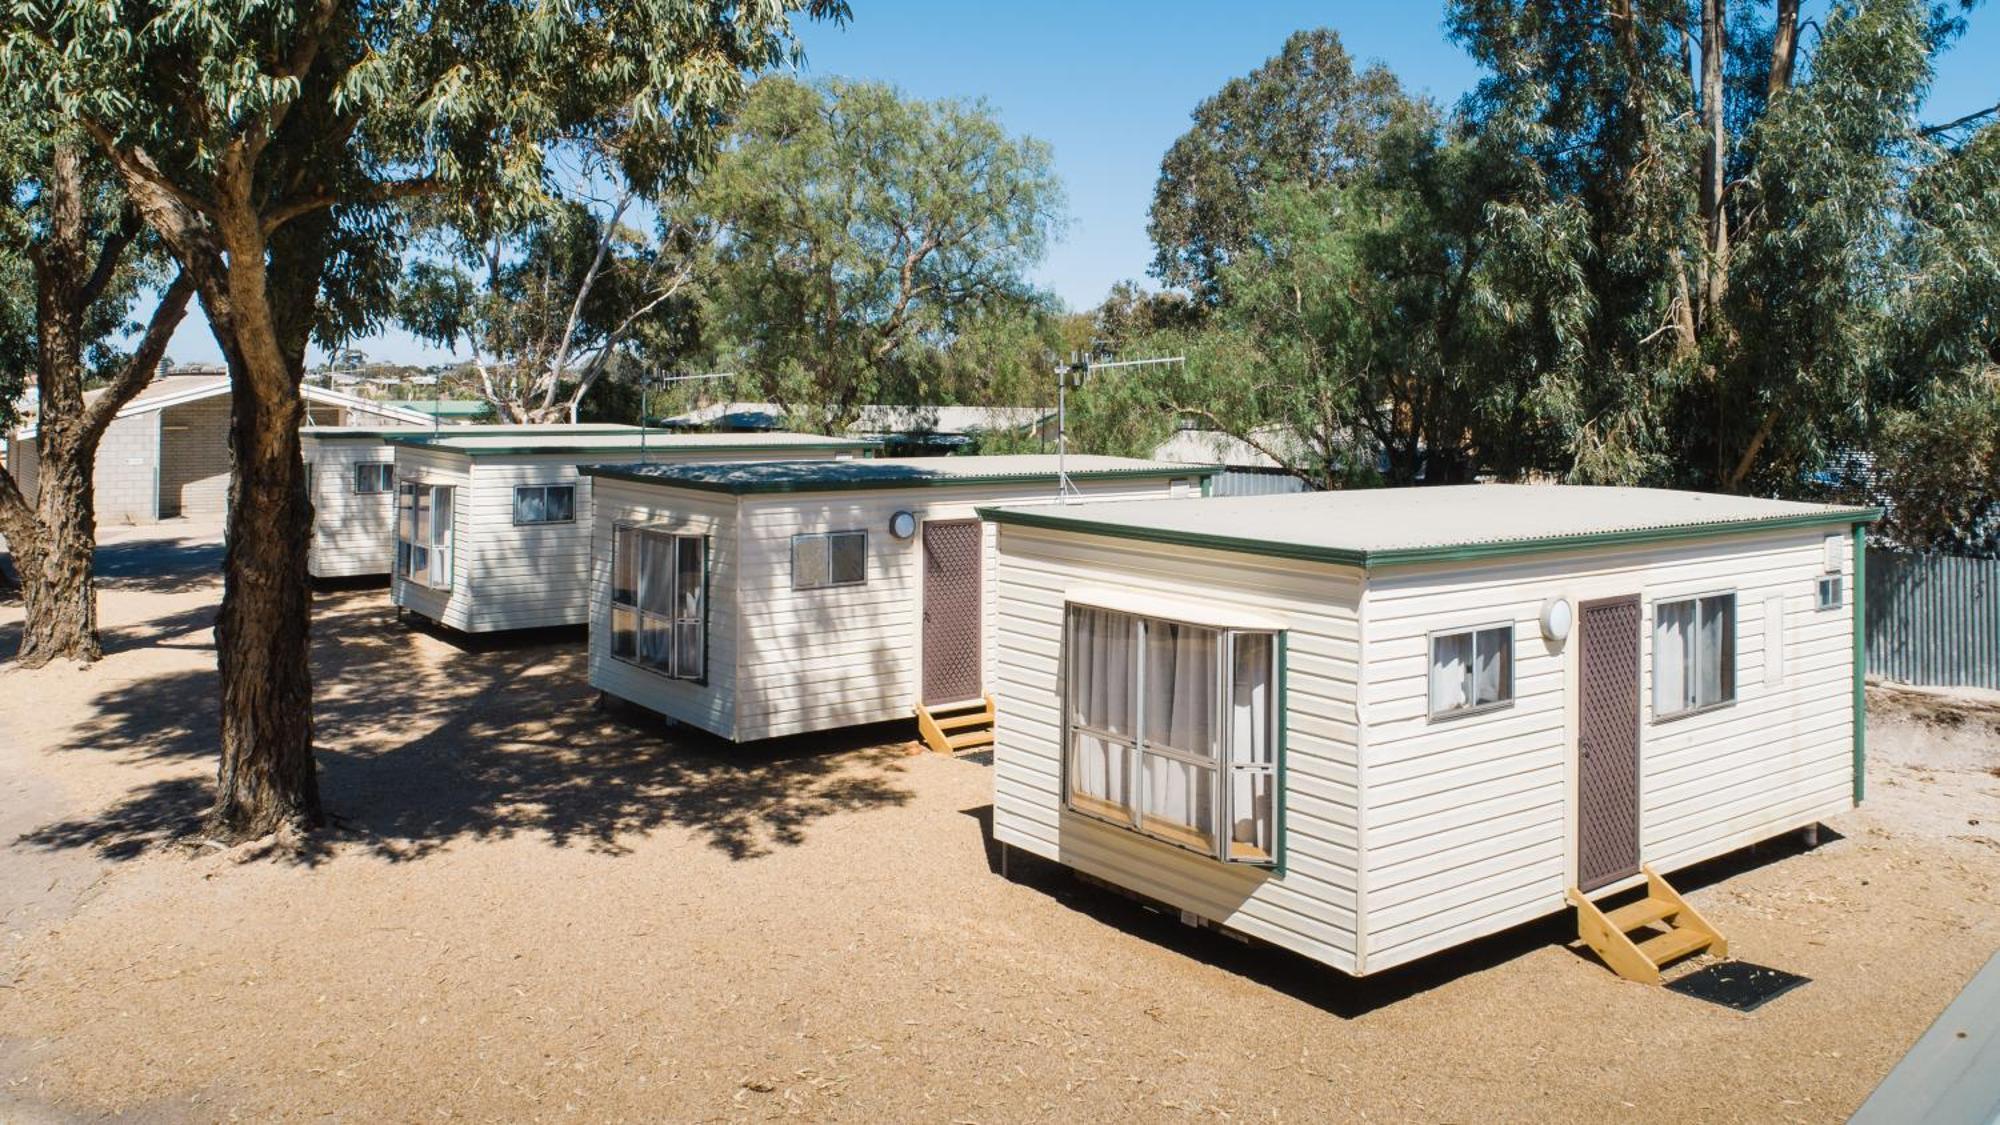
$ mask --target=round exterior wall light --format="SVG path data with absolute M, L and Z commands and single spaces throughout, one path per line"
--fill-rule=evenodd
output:
M 909 539 L 915 534 L 917 522 L 913 513 L 906 510 L 894 512 L 889 521 L 889 530 L 895 538 L 903 540 Z
M 1539 616 L 1541 634 L 1549 641 L 1560 644 L 1566 640 L 1573 626 L 1573 611 L 1570 601 L 1565 597 L 1558 596 L 1549 599 L 1544 603 Z

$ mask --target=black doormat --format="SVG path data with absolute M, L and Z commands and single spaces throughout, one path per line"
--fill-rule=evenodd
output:
M 989 767 L 993 765 L 993 753 L 990 749 L 954 755 L 955 759 Z
M 1669 990 L 1744 1012 L 1752 1011 L 1778 996 L 1809 982 L 1809 978 L 1784 971 L 1740 961 L 1723 961 L 1680 977 L 1665 986 Z

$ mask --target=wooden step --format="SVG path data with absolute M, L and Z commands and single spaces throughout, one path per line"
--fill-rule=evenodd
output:
M 1603 911 L 1577 888 L 1571 887 L 1565 895 L 1577 910 L 1578 934 L 1618 976 L 1641 983 L 1660 984 L 1662 965 L 1704 950 L 1719 957 L 1728 955 L 1728 941 L 1650 867 L 1641 866 L 1647 882 L 1647 897 L 1614 910 Z M 1645 928 L 1672 919 L 1666 932 L 1647 932 Z M 1649 934 L 1638 941 L 1632 935 L 1635 931 Z
M 1619 931 L 1628 933 L 1636 929 L 1667 918 L 1677 913 L 1679 908 L 1674 902 L 1648 897 L 1605 913 L 1608 922 Z
M 1638 951 L 1657 968 L 1707 948 L 1716 941 L 1713 934 L 1691 928 L 1677 928 L 1637 943 Z
M 989 728 L 974 730 L 948 736 L 945 742 L 953 753 L 975 747 L 991 745 L 994 741 L 994 732 Z
M 996 717 L 996 706 L 991 695 L 979 699 L 933 707 L 919 704 L 915 709 L 920 735 L 924 743 L 936 753 L 949 754 L 992 744 L 994 740 L 993 727 Z
M 939 729 L 947 732 L 976 726 L 989 725 L 993 722 L 993 714 L 983 709 L 962 714 L 939 717 L 933 714 L 933 720 Z

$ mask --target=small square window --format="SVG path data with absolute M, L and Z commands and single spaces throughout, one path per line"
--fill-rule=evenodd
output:
M 1431 718 L 1445 718 L 1503 706 L 1513 700 L 1513 627 L 1508 625 L 1434 635 L 1431 640 L 1429 684 Z
M 833 586 L 865 584 L 867 577 L 867 533 L 863 531 L 843 531 L 834 533 L 799 535 L 792 539 L 792 560 L 793 588 L 802 590 Z
M 1820 576 L 1817 581 L 1817 596 L 1816 607 L 1820 610 L 1832 610 L 1841 608 L 1844 603 L 1843 578 L 1838 574 Z
M 384 494 L 393 492 L 395 488 L 393 463 L 385 462 L 358 463 L 354 467 L 354 493 L 365 495 Z

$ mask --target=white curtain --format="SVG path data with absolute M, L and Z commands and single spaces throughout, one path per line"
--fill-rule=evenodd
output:
M 1473 636 L 1467 632 L 1434 638 L 1432 644 L 1430 679 L 1430 709 L 1433 714 L 1441 714 L 1472 705 L 1473 678 L 1472 674 Z
M 1129 617 L 1107 611 L 1079 607 L 1070 611 L 1069 700 L 1072 723 L 1130 739 L 1133 733 L 1132 711 L 1134 621 Z M 1073 793 L 1121 804 L 1127 802 L 1129 757 L 1126 745 L 1075 729 L 1069 775 Z
M 1234 638 L 1228 717 L 1230 777 L 1230 841 L 1250 845 L 1268 856 L 1274 853 L 1275 744 L 1272 719 L 1274 662 L 1271 636 L 1241 633 Z
M 1683 601 L 1655 605 L 1655 638 L 1653 654 L 1654 708 L 1656 714 L 1672 714 L 1686 709 L 1693 704 L 1689 694 L 1688 668 L 1693 647 L 1694 603 Z
M 1489 629 L 1476 635 L 1476 665 L 1474 671 L 1474 704 L 1479 705 L 1494 703 L 1505 698 L 1511 654 L 1512 633 L 1510 629 Z
M 1208 767 L 1149 753 L 1144 756 L 1142 814 L 1187 826 L 1209 837 L 1213 834 L 1216 748 L 1216 701 L 1219 666 L 1219 634 L 1212 630 L 1149 619 L 1145 632 L 1144 734 L 1147 750 L 1164 747 L 1208 760 Z

